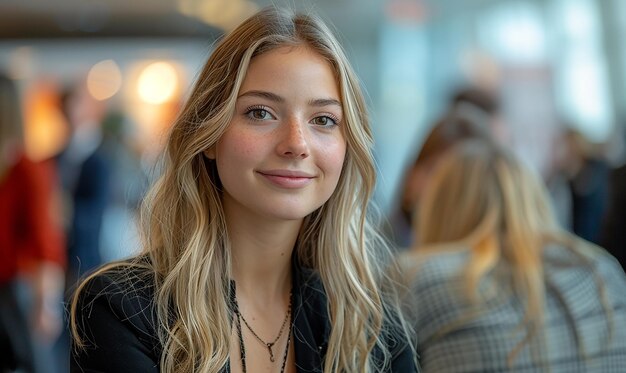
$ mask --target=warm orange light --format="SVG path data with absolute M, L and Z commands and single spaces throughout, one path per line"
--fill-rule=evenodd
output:
M 210 25 L 215 26 L 227 31 L 232 29 L 237 25 L 257 11 L 259 7 L 254 1 L 246 0 L 214 0 L 208 1 L 186 0 L 177 0 L 177 8 L 183 14 L 200 20 Z
M 26 153 L 34 160 L 43 160 L 52 157 L 60 152 L 65 145 L 69 134 L 67 125 L 58 105 L 57 88 L 53 82 L 41 81 L 36 83 L 26 91 L 24 98 L 24 105 L 25 137 Z
M 179 82 L 177 73 L 174 67 L 170 64 L 166 62 L 155 62 L 144 68 L 139 77 L 137 88 L 140 99 L 147 103 L 156 105 L 165 103 L 174 97 L 178 88 Z

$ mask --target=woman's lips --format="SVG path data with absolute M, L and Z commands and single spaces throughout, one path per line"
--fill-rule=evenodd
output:
M 314 177 L 314 176 L 308 173 L 299 171 L 283 170 L 273 170 L 271 171 L 259 171 L 258 173 L 271 183 L 281 188 L 294 189 L 305 187 L 311 183 Z

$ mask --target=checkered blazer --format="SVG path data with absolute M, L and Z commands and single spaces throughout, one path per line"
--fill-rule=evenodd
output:
M 525 311 L 524 303 L 514 296 L 506 265 L 502 263 L 480 283 L 479 292 L 486 300 L 478 316 L 463 324 L 455 326 L 446 334 L 437 337 L 438 332 L 474 310 L 462 294 L 465 290 L 462 270 L 469 257 L 466 252 L 438 254 L 425 260 L 418 268 L 413 286 L 415 297 L 414 313 L 418 338 L 417 349 L 424 372 L 528 372 L 573 373 L 582 372 L 599 373 L 626 372 L 626 275 L 614 258 L 600 249 L 595 255 L 593 264 L 606 289 L 606 296 L 613 314 L 610 340 L 607 319 L 592 272 L 587 267 L 573 264 L 577 258 L 565 248 L 547 247 L 544 256 L 546 279 L 545 337 L 543 346 L 534 341 L 533 348 L 523 347 L 511 366 L 507 365 L 507 357 L 526 333 L 521 326 Z M 537 359 L 537 350 L 542 357 Z

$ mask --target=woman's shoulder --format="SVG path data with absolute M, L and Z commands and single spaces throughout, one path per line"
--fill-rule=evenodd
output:
M 615 257 L 601 247 L 589 244 L 582 252 L 582 255 L 569 248 L 557 245 L 553 245 L 546 247 L 544 254 L 544 259 L 548 268 L 553 276 L 570 277 L 578 273 L 578 277 L 594 277 L 594 272 L 599 278 L 608 283 L 613 282 L 620 286 L 626 284 L 626 276 L 620 264 Z M 582 256 L 585 260 L 581 261 Z
M 626 309 L 626 294 L 623 290 L 626 286 L 626 275 L 617 260 L 603 249 L 596 246 L 589 245 L 584 252 L 584 260 L 580 261 L 581 255 L 566 247 L 558 246 L 553 246 L 546 248 L 546 278 L 553 292 L 558 295 L 559 302 L 564 302 L 568 304 L 570 313 L 582 319 L 589 318 L 589 315 L 604 315 L 603 302 L 608 301 L 611 308 L 616 309 Z
M 617 259 L 608 252 L 597 246 L 593 256 L 593 265 L 597 275 L 606 286 L 607 288 L 607 295 L 612 303 L 618 303 L 622 308 L 626 308 L 626 294 L 623 290 L 626 286 L 626 275 L 621 265 Z
M 624 283 L 626 280 L 626 276 L 624 270 L 618 260 L 611 254 L 603 248 L 597 248 L 594 260 L 599 271 L 601 275 L 613 278 L 617 280 L 621 283 Z
M 112 317 L 125 327 L 135 332 L 156 337 L 156 309 L 154 305 L 154 293 L 155 289 L 154 274 L 147 266 L 143 266 L 134 262 L 119 262 L 104 267 L 85 279 L 83 283 L 77 290 L 76 298 L 75 316 L 79 324 L 93 324 Z M 93 315 L 107 314 L 106 318 L 98 318 Z
M 81 295 L 87 297 L 105 297 L 109 299 L 120 295 L 126 298 L 133 297 L 152 299 L 154 292 L 154 272 L 146 266 L 129 261 L 124 261 L 106 265 L 89 276 L 84 279 Z
M 162 352 L 162 346 L 159 340 L 158 321 L 154 299 L 154 277 L 148 267 L 136 262 L 121 262 L 105 266 L 84 280 L 76 293 L 72 310 L 72 327 L 74 348 L 72 350 L 72 371 L 123 371 L 154 372 L 158 371 L 158 362 Z
M 398 260 L 403 274 L 412 287 L 416 289 L 426 289 L 438 284 L 450 284 L 461 279 L 463 271 L 469 259 L 469 253 L 465 250 L 448 250 L 439 252 L 428 251 L 420 252 L 421 251 L 408 252 L 401 255 Z
M 407 297 L 407 304 L 411 318 L 415 324 L 422 339 L 426 336 L 434 334 L 438 329 L 452 320 L 458 319 L 467 307 L 467 303 L 462 294 L 466 294 L 466 283 L 464 279 L 464 269 L 468 259 L 468 253 L 464 251 L 452 251 L 448 252 L 426 253 L 416 253 L 405 259 L 403 264 L 405 275 L 405 282 L 410 293 Z

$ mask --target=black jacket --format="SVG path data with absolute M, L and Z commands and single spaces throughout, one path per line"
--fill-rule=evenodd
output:
M 144 276 L 140 273 L 130 273 L 113 270 L 96 277 L 89 283 L 79 299 L 77 318 L 81 335 L 87 339 L 88 347 L 84 350 L 76 350 L 72 347 L 71 372 L 113 372 L 154 373 L 159 372 L 159 364 L 162 348 L 157 336 L 156 325 L 156 313 L 153 301 L 153 293 L 154 287 L 148 276 Z M 331 327 L 327 311 L 327 300 L 320 278 L 311 270 L 302 268 L 294 264 L 292 302 L 294 308 L 293 342 L 298 372 L 321 372 Z M 391 367 L 387 372 L 417 372 L 413 352 L 403 343 L 396 342 L 390 345 L 393 355 Z M 397 338 L 384 337 L 388 341 L 397 341 Z M 374 356 L 380 356 L 375 349 Z

